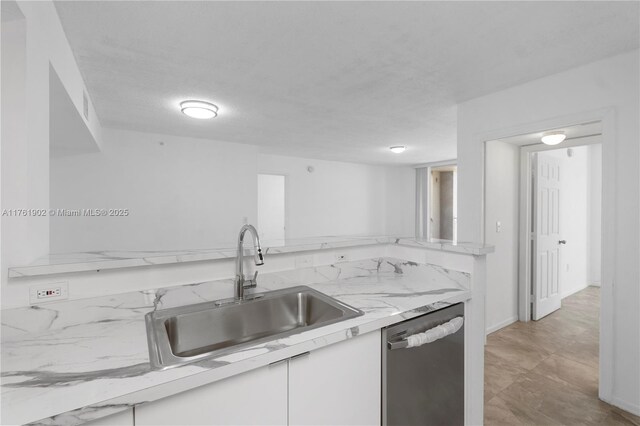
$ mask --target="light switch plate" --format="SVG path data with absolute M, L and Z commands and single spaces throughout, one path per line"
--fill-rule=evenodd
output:
M 38 304 L 68 299 L 68 282 L 57 282 L 47 284 L 37 285 L 30 287 L 30 304 Z

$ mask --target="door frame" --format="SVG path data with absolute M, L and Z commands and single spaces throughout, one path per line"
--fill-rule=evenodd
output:
M 616 126 L 616 111 L 614 107 L 607 107 L 550 117 L 538 121 L 524 123 L 477 133 L 472 136 L 482 148 L 482 194 L 480 215 L 481 239 L 485 243 L 486 165 L 486 141 L 506 138 L 526 134 L 538 132 L 542 129 L 560 128 L 592 121 L 602 121 L 602 184 L 601 253 L 600 322 L 599 357 L 599 398 L 605 401 L 611 401 L 613 386 L 614 323 L 614 311 L 613 307 L 616 251 L 615 238 L 617 227 L 616 215 L 614 208 L 603 208 L 607 206 L 615 206 L 617 201 L 616 190 L 617 184 L 616 173 L 617 161 L 615 157 L 617 143 Z M 522 277 L 523 272 L 519 267 L 519 277 Z M 519 293 L 523 290 L 518 286 Z M 519 255 L 522 256 L 521 249 Z
M 570 139 L 566 139 L 561 146 L 556 145 L 552 146 L 540 143 L 520 147 L 520 179 L 518 244 L 519 248 L 518 287 L 518 321 L 527 322 L 531 320 L 532 287 L 532 250 L 530 242 L 531 235 L 529 231 L 532 225 L 532 196 L 533 154 L 540 152 L 597 144 L 603 142 L 603 135 L 589 136 Z

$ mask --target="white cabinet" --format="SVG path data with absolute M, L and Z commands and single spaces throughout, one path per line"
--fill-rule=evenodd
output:
M 381 409 L 381 332 L 371 332 L 288 360 L 255 370 L 163 399 L 135 407 L 135 425 L 340 425 L 379 425 Z
M 133 409 L 127 409 L 127 410 L 101 418 L 85 423 L 83 424 L 86 426 L 133 426 L 134 422 Z
M 283 362 L 254 370 L 160 400 L 135 407 L 135 425 L 285 425 L 287 421 L 287 363 Z
M 380 425 L 381 414 L 381 332 L 372 332 L 346 341 L 313 351 L 307 355 L 293 358 L 289 362 L 289 425 Z

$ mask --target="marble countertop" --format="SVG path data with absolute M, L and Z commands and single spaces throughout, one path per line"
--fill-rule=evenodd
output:
M 164 370 L 152 370 L 149 361 L 144 315 L 154 310 L 231 297 L 231 280 L 224 280 L 20 308 L 2 311 L 2 375 L 1 380 L 2 424 L 45 424 L 68 425 L 78 424 L 121 411 L 129 407 L 158 399 L 308 351 L 351 338 L 430 311 L 469 299 L 470 276 L 466 273 L 389 258 L 388 257 L 266 274 L 259 278 L 258 292 L 303 285 L 311 287 L 365 312 L 363 316 L 240 350 L 232 354 Z
M 216 248 L 187 250 L 131 251 L 95 251 L 47 255 L 27 266 L 10 267 L 8 273 L 11 278 L 112 269 L 200 261 L 236 258 L 236 248 L 234 244 L 223 244 Z M 423 240 L 409 237 L 381 236 L 328 236 L 299 239 L 265 241 L 262 249 L 268 255 L 371 245 L 390 244 L 418 247 L 443 251 L 476 255 L 481 255 L 493 252 L 494 247 L 480 243 L 427 239 Z

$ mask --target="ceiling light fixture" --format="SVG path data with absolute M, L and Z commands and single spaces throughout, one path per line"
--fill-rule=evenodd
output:
M 193 118 L 202 119 L 208 119 L 216 117 L 218 112 L 218 107 L 212 103 L 201 101 L 191 100 L 180 102 L 180 107 L 182 112 L 186 115 Z
M 556 145 L 560 143 L 566 139 L 566 136 L 564 132 L 553 132 L 551 133 L 547 133 L 542 136 L 541 141 L 543 143 L 547 145 Z
M 405 146 L 393 146 L 389 148 L 392 152 L 397 154 L 402 153 L 406 150 Z

